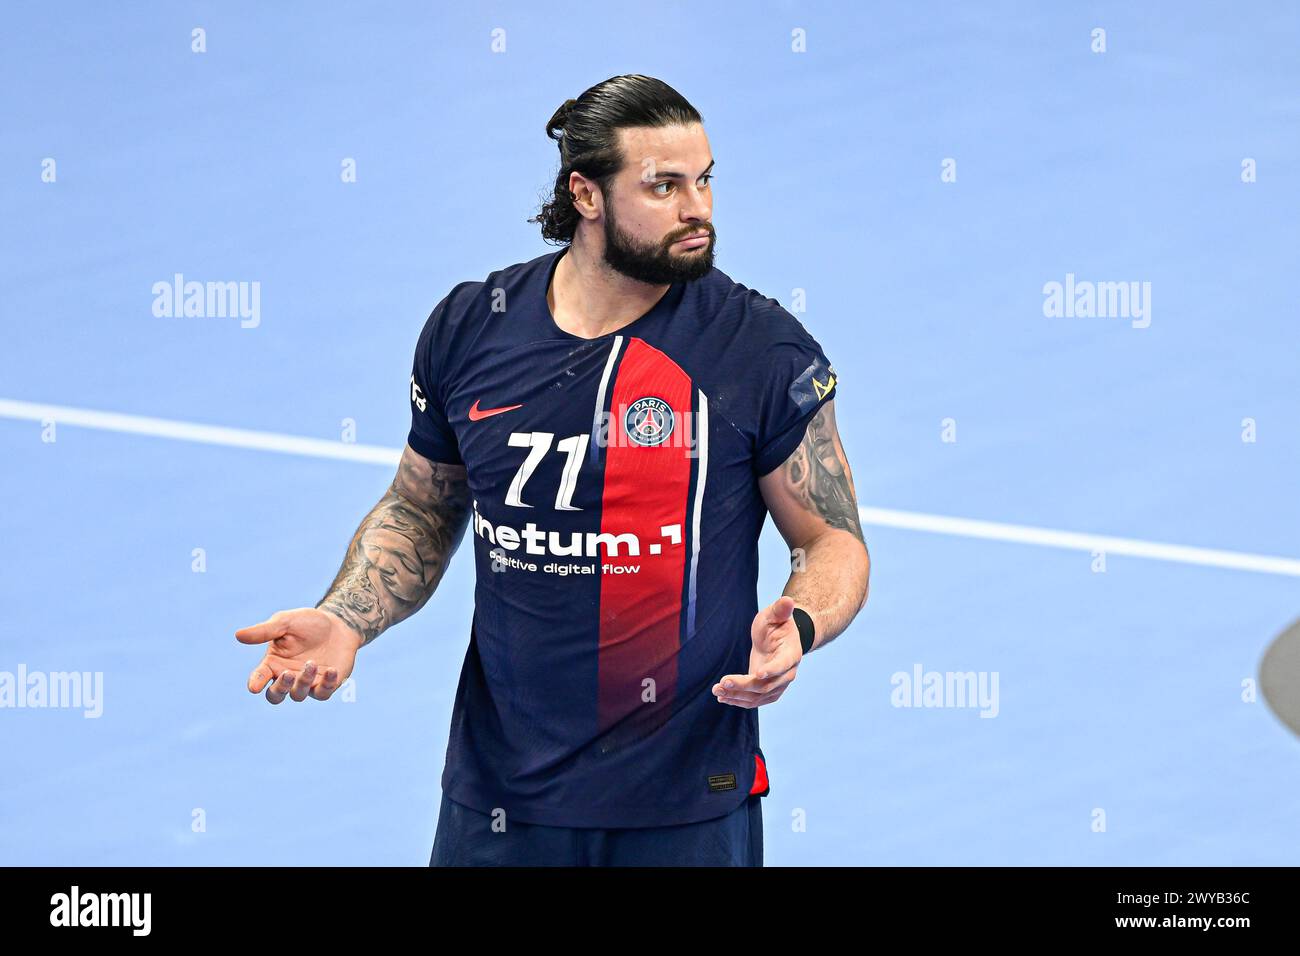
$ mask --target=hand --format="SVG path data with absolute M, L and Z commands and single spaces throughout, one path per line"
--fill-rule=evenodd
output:
M 725 675 L 712 689 L 720 702 L 751 708 L 777 701 L 795 677 L 803 654 L 798 628 L 792 618 L 795 600 L 784 594 L 768 607 L 759 611 L 751 627 L 752 648 L 749 663 L 749 675 Z
M 363 643 L 362 636 L 334 615 L 315 607 L 275 612 L 267 621 L 235 631 L 235 638 L 246 644 L 269 643 L 264 659 L 251 673 L 247 685 L 250 693 L 258 693 L 265 687 L 267 701 L 278 705 L 288 696 L 295 701 L 304 701 L 309 695 L 316 700 L 326 700 L 352 673 L 357 651 Z

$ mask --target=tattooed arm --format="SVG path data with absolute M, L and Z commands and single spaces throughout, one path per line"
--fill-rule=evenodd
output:
M 779 532 L 792 550 L 792 572 L 783 593 L 812 616 L 816 632 L 815 650 L 842 632 L 865 605 L 869 588 L 870 558 L 861 527 L 851 471 L 835 423 L 834 398 L 821 407 L 808 426 L 803 441 L 781 466 L 759 479 L 760 490 Z
M 430 461 L 406 445 L 393 484 L 358 527 L 338 574 L 317 607 L 336 616 L 359 634 L 364 647 L 389 627 L 414 614 L 428 601 L 441 579 L 466 527 L 470 503 L 465 466 Z

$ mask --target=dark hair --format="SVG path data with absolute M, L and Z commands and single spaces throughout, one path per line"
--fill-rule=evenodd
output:
M 703 122 L 700 113 L 674 89 L 656 78 L 633 74 L 612 77 L 594 86 L 560 106 L 546 125 L 546 136 L 557 141 L 560 154 L 560 165 L 551 199 L 544 203 L 538 215 L 526 221 L 541 223 L 544 240 L 562 244 L 572 242 L 579 220 L 568 185 L 571 173 L 575 171 L 595 181 L 604 193 L 626 159 L 619 148 L 618 130 L 633 127 L 655 127 Z

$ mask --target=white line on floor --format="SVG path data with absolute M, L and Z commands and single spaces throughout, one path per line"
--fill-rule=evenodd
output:
M 859 511 L 863 524 L 1007 542 L 1153 559 L 1196 565 L 1300 577 L 1300 560 L 1288 558 L 1203 548 L 970 519 L 861 506 Z M 81 427 L 297 455 L 396 466 L 402 450 L 374 446 L 76 408 L 0 399 L 0 417 Z
M 1300 560 L 1295 559 L 1148 541 L 970 519 L 868 507 L 860 507 L 859 512 L 864 524 L 1024 544 L 1029 544 L 1090 552 L 1101 551 L 1108 555 L 1124 555 L 1189 564 L 1300 577 Z
M 396 466 L 402 451 L 385 447 L 299 437 L 290 435 L 59 406 L 0 399 L 0 417 L 39 421 L 51 420 L 58 425 L 68 425 L 224 446 Z

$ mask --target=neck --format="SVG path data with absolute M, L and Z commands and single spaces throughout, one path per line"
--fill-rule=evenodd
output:
M 579 233 L 560 258 L 547 293 L 548 304 L 556 324 L 565 331 L 583 338 L 595 338 L 618 330 L 648 312 L 669 289 L 671 285 L 650 285 L 630 278 L 609 268 L 603 261 L 603 249 L 594 249 Z

